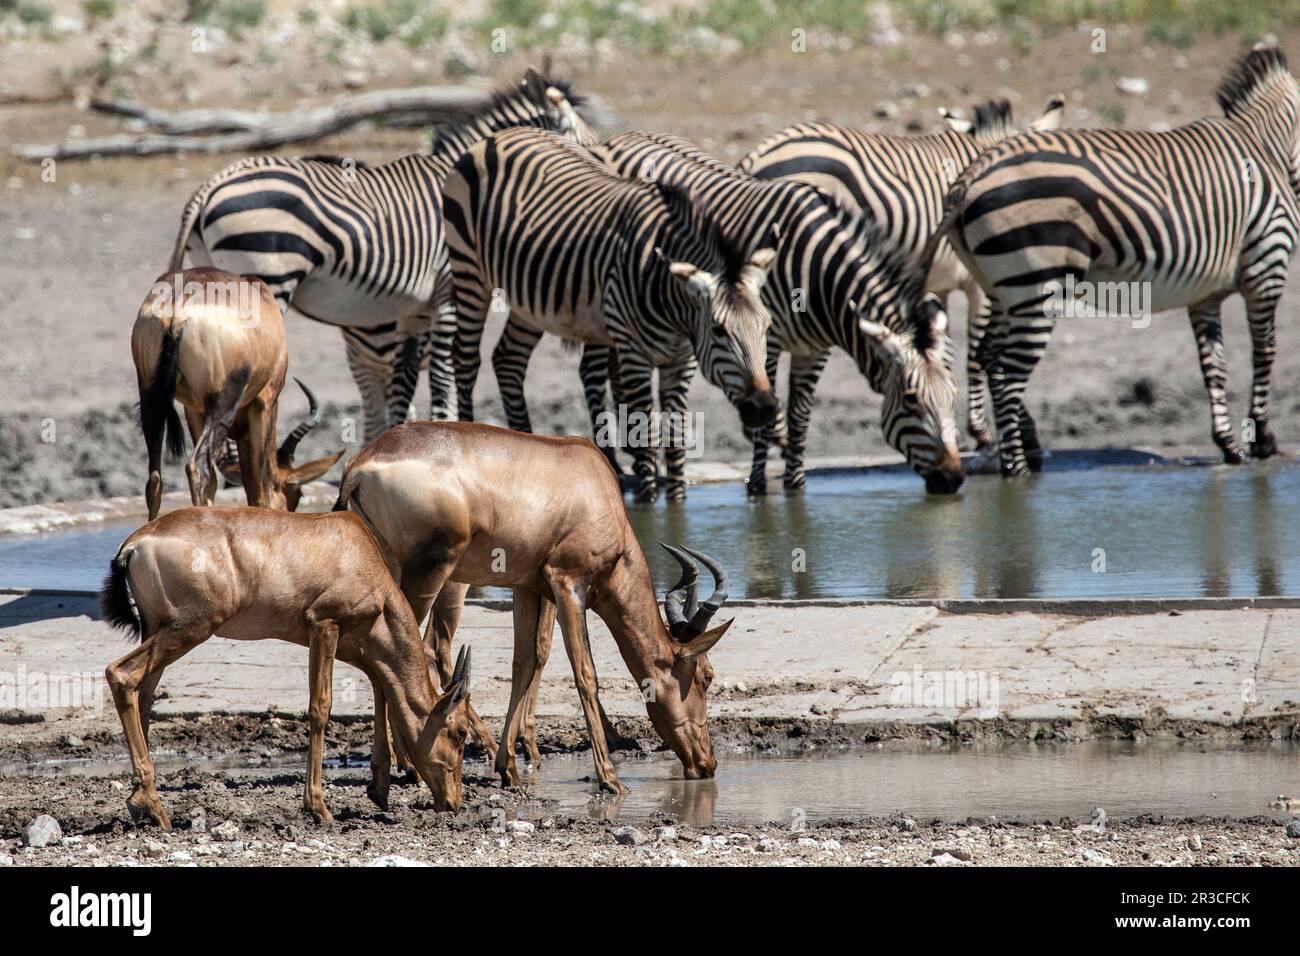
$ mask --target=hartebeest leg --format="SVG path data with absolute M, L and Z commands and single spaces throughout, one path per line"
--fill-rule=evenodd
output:
M 248 504 L 257 507 L 273 507 L 272 494 L 271 462 L 268 456 L 277 453 L 272 444 L 273 428 L 277 409 L 278 389 L 273 391 L 269 388 L 258 395 L 247 407 L 245 432 L 238 441 L 238 458 L 242 482 Z
M 587 638 L 585 615 L 585 583 L 574 584 L 551 582 L 557 605 L 557 614 L 572 667 L 590 738 L 597 776 L 602 789 L 616 794 L 629 792 L 617 777 L 609 752 L 606 738 L 600 716 L 600 706 L 594 666 Z
M 339 639 L 338 625 L 333 622 L 326 622 L 316 627 L 310 637 L 309 652 L 309 714 L 310 736 L 308 769 L 303 807 L 320 823 L 333 823 L 333 818 L 324 801 L 322 777 L 324 738 L 332 703 L 332 672 Z
M 448 581 L 443 586 L 434 602 L 426 632 L 426 643 L 433 653 L 437 664 L 440 688 L 447 688 L 452 677 L 453 665 L 451 652 L 452 640 L 459 622 L 461 611 L 469 586 L 458 582 Z M 489 761 L 494 760 L 497 750 L 497 744 L 490 730 L 471 704 L 467 709 L 467 718 L 470 723 L 471 731 L 485 749 Z
M 530 765 L 534 767 L 540 766 L 541 757 L 537 739 L 536 711 L 543 671 L 548 660 L 553 641 L 553 634 L 556 617 L 556 608 L 553 602 L 542 598 L 540 602 L 537 618 L 535 637 L 535 671 L 529 685 L 522 734 Z
M 515 589 L 513 593 L 514 650 L 513 655 L 511 689 L 504 727 L 495 759 L 495 770 L 504 786 L 515 786 L 520 784 L 514 750 L 528 695 L 539 672 L 537 667 L 539 656 L 537 642 L 540 633 L 539 622 L 542 612 L 540 596 L 530 591 Z
M 141 688 L 151 679 L 154 687 L 163 669 L 205 641 L 212 634 L 212 624 L 206 621 L 183 628 L 165 627 L 152 637 L 143 641 L 140 646 L 108 666 L 105 673 L 124 731 L 133 768 L 134 790 L 128 801 L 128 808 L 133 819 L 149 818 L 165 829 L 171 829 L 170 819 L 157 793 L 155 766 L 149 752 L 145 730 L 147 719 L 141 719 Z
M 388 796 L 391 783 L 392 752 L 389 743 L 389 734 L 387 724 L 387 706 L 385 697 L 379 684 L 372 681 L 374 697 L 374 738 L 371 757 L 371 782 L 367 789 L 367 797 L 383 810 L 388 810 Z
M 219 393 L 205 399 L 201 430 L 196 438 L 194 449 L 186 466 L 193 505 L 211 505 L 218 487 L 216 460 L 217 450 L 223 447 L 232 428 L 251 372 L 247 365 L 230 371 Z

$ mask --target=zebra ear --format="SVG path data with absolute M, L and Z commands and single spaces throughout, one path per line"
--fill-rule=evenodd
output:
M 932 294 L 927 294 L 923 300 L 921 306 L 923 316 L 928 322 L 936 337 L 946 335 L 948 327 L 948 316 L 939 299 Z
M 677 279 L 685 284 L 693 296 L 703 302 L 711 301 L 719 282 L 717 276 L 688 262 L 680 261 L 669 261 L 668 266 L 669 273 Z
M 767 232 L 762 246 L 750 254 L 739 273 L 738 284 L 742 285 L 755 295 L 760 293 L 766 281 L 771 267 L 777 255 L 780 232 L 778 225 L 774 222 Z
M 885 325 L 863 317 L 858 322 L 859 329 L 871 344 L 873 349 L 880 353 L 885 359 L 901 367 L 905 364 L 898 336 Z
M 1057 94 L 1050 100 L 1042 113 L 1029 125 L 1032 130 L 1053 130 L 1059 128 L 1063 119 L 1065 100 L 1062 95 Z
M 973 128 L 973 122 L 962 118 L 951 110 L 945 107 L 939 107 L 939 113 L 953 131 L 963 134 L 969 134 Z

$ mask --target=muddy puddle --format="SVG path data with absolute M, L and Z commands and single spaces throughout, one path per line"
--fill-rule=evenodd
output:
M 1300 796 L 1300 745 L 1282 741 L 1206 744 L 1151 740 L 1050 744 L 930 745 L 914 743 L 803 753 L 721 752 L 717 777 L 710 781 L 684 781 L 678 762 L 666 754 L 625 758 L 618 763 L 619 775 L 632 792 L 620 798 L 599 794 L 587 752 L 546 756 L 540 769 L 524 772 L 529 795 L 541 800 L 546 816 L 558 813 L 638 824 L 669 818 L 689 825 L 821 822 L 881 818 L 903 813 L 918 819 L 951 822 L 994 816 L 1007 822 L 1089 821 L 1098 806 L 1114 821 L 1143 817 L 1287 820 L 1290 810 L 1271 806 L 1279 794 Z M 240 755 L 211 758 L 157 754 L 161 785 L 166 789 L 168 773 L 186 769 L 232 777 L 297 776 L 304 773 L 304 754 L 286 754 L 267 761 Z M 0 777 L 120 777 L 130 771 L 126 760 L 95 759 L 0 767 Z M 367 756 L 328 759 L 326 778 L 358 784 L 368 776 Z M 466 765 L 466 778 L 494 786 L 491 767 L 480 760 Z

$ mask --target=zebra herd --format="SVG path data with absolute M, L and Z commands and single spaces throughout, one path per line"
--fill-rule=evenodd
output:
M 785 487 L 801 487 L 814 390 L 833 347 L 847 352 L 882 402 L 883 435 L 935 493 L 954 492 L 962 480 L 945 297 L 958 288 L 968 297 L 968 431 L 982 448 L 998 447 L 1004 475 L 1017 476 L 1040 466 L 1042 449 L 1022 395 L 1058 317 L 1050 306 L 1064 281 L 1147 283 L 1153 310 L 1188 306 L 1211 404 L 1214 438 L 1229 463 L 1245 460 L 1228 415 L 1219 305 L 1234 290 L 1246 297 L 1255 369 L 1248 437 L 1251 456 L 1277 453 L 1268 417 L 1275 311 L 1300 226 L 1300 94 L 1280 50 L 1260 45 L 1237 60 L 1217 93 L 1223 114 L 1165 132 L 1058 129 L 1064 102 L 1055 98 L 1027 131 L 1016 132 L 1006 100 L 977 108 L 971 121 L 948 115 L 948 132 L 902 138 L 823 124 L 800 124 L 769 137 L 733 168 L 675 136 L 637 131 L 598 140 L 577 112 L 582 100 L 546 69 L 533 70 L 468 121 L 440 129 L 431 151 L 370 168 L 333 157 L 245 159 L 228 166 L 199 188 L 186 207 L 171 266 L 190 261 L 264 279 L 282 307 L 342 328 L 350 367 L 362 395 L 367 440 L 408 416 L 420 368 L 429 369 L 431 419 L 469 419 L 488 312 L 505 309 L 509 316 L 492 358 L 510 427 L 530 430 L 523 383 L 530 354 L 547 331 L 582 347 L 580 371 L 595 436 L 607 419 L 607 394 L 629 414 L 653 418 L 655 370 L 661 419 L 671 433 L 627 443 L 640 499 L 655 499 L 662 446 L 669 499 L 683 498 L 685 450 L 678 434 L 696 367 L 732 401 L 755 447 L 749 491 L 763 494 L 768 447 L 783 444 Z M 774 397 L 780 353 L 791 354 L 786 406 Z M 617 469 L 614 440 L 603 449 Z

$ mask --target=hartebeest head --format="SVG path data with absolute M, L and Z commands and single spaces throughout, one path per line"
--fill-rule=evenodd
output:
M 677 561 L 682 570 L 682 577 L 665 595 L 663 606 L 674 655 L 670 668 L 675 685 L 668 694 L 659 689 L 647 704 L 648 714 L 657 731 L 682 761 L 686 779 L 712 778 L 718 764 L 712 751 L 707 719 L 707 692 L 714 679 L 714 670 L 707 657 L 708 652 L 728 630 L 734 619 L 709 629 L 709 624 L 728 596 L 728 580 L 725 570 L 709 556 L 689 548 L 660 544 Z M 714 581 L 714 591 L 705 601 L 698 600 L 699 569 L 692 557 L 709 569 Z
M 294 378 L 307 398 L 309 405 L 308 416 L 291 431 L 281 444 L 274 457 L 267 456 L 267 466 L 270 470 L 271 507 L 295 511 L 300 503 L 303 485 L 326 474 L 343 455 L 345 450 L 295 466 L 294 459 L 297 448 L 302 439 L 321 422 L 322 414 L 316 396 L 301 380 Z M 221 472 L 231 482 L 238 485 L 241 481 L 241 466 L 237 459 L 225 458 L 220 463 Z

